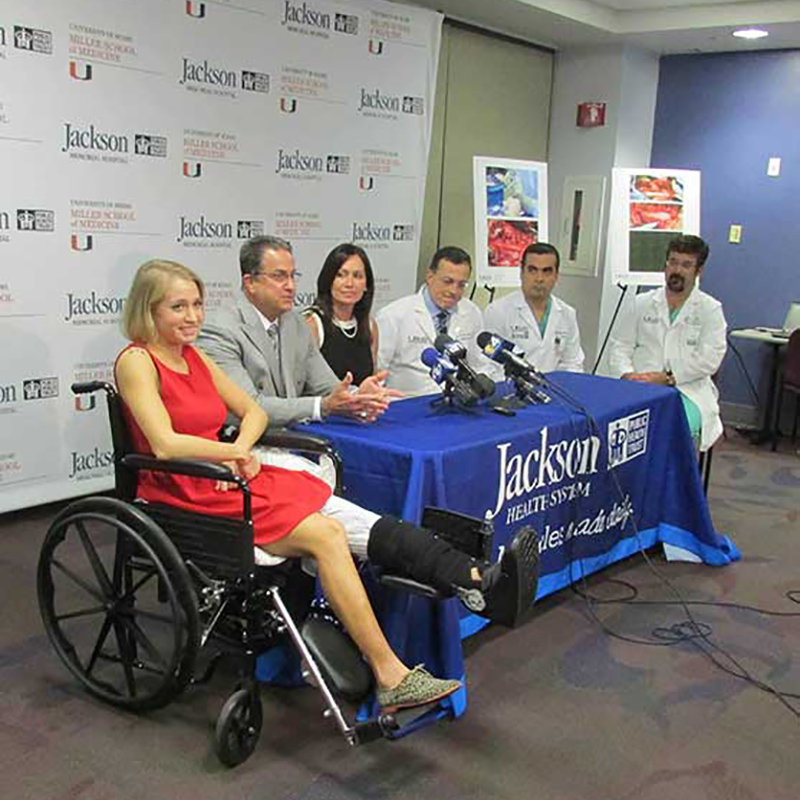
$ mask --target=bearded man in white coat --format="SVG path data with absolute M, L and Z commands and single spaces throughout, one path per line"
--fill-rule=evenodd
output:
M 624 379 L 673 386 L 681 393 L 691 432 L 698 442 L 701 451 L 708 450 L 722 433 L 717 390 L 711 378 L 719 369 L 726 351 L 726 322 L 720 301 L 701 291 L 696 285 L 708 256 L 710 247 L 698 236 L 684 235 L 675 238 L 668 245 L 665 270 L 665 287 L 636 296 L 633 310 L 623 317 L 610 343 L 610 365 L 613 374 Z
M 560 257 L 557 249 L 549 244 L 542 242 L 528 245 L 521 258 L 521 288 L 491 303 L 483 313 L 487 330 L 513 342 L 524 354 L 525 359 L 541 372 L 559 371 L 584 372 L 584 355 L 580 343 L 580 336 L 575 309 L 552 293 L 559 276 Z
M 477 346 L 476 338 L 483 328 L 483 319 L 479 307 L 463 296 L 471 275 L 471 258 L 465 250 L 451 246 L 441 248 L 435 253 L 426 274 L 426 284 L 415 294 L 397 299 L 382 309 L 376 316 L 379 332 L 378 370 L 388 370 L 386 387 L 401 391 L 407 396 L 415 396 L 438 393 L 440 388 L 429 375 L 429 368 L 420 361 L 423 350 L 434 345 L 437 335 L 444 333 L 463 344 L 467 351 L 467 364 L 478 372 L 489 373 L 491 377 L 500 377 L 493 365 Z

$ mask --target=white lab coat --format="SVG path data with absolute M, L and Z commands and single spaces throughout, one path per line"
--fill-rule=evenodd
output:
M 487 330 L 513 342 L 525 355 L 525 359 L 541 372 L 560 371 L 583 372 L 585 357 L 580 344 L 580 336 L 575 309 L 555 296 L 551 294 L 552 305 L 544 336 L 540 334 L 539 326 L 521 290 L 517 290 L 491 303 L 484 312 L 484 320 Z
M 388 369 L 389 373 L 386 383 L 387 387 L 397 389 L 410 396 L 440 393 L 440 388 L 430 377 L 429 368 L 422 363 L 421 354 L 423 350 L 434 345 L 436 334 L 433 320 L 424 300 L 422 288 L 418 293 L 395 300 L 377 313 L 376 320 L 379 330 L 378 370 Z M 450 319 L 448 327 L 448 335 L 462 343 L 467 349 L 467 362 L 475 371 L 486 373 L 494 380 L 502 377 L 496 367 L 477 347 L 476 337 L 483 329 L 483 317 L 477 305 L 467 299 L 461 299 Z
M 723 432 L 719 414 L 718 391 L 711 378 L 718 370 L 725 354 L 727 325 L 720 302 L 695 287 L 672 325 L 670 321 L 665 289 L 661 288 L 636 296 L 633 310 L 622 318 L 610 341 L 610 368 L 615 378 L 630 372 L 640 372 L 672 370 L 678 390 L 695 403 L 700 411 L 702 420 L 700 450 L 707 450 Z

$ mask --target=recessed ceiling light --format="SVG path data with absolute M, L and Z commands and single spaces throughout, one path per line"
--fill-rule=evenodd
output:
M 746 29 L 740 29 L 733 32 L 732 35 L 739 38 L 750 39 L 759 39 L 769 35 L 768 31 L 761 29 L 750 28 Z

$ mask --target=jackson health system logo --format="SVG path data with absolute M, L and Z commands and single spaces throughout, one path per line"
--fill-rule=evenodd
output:
M 323 154 L 303 152 L 297 148 L 293 150 L 286 150 L 279 148 L 276 159 L 275 173 L 279 175 L 318 175 L 324 173 L 344 175 L 349 174 L 351 165 L 349 156 L 340 154 Z
M 207 59 L 199 60 L 183 57 L 181 76 L 178 84 L 191 88 L 205 86 L 230 90 L 240 89 L 244 91 L 266 94 L 270 92 L 270 77 L 267 73 L 251 70 L 235 70 L 216 64 L 210 63 Z
M 284 0 L 281 19 L 281 25 L 293 30 L 320 34 L 324 36 L 332 30 L 336 33 L 354 35 L 358 34 L 359 26 L 359 16 L 337 12 L 333 14 L 320 10 L 308 2 L 297 3 L 290 0 Z
M 33 378 L 22 380 L 21 385 L 22 389 L 21 396 L 24 401 L 53 399 L 59 397 L 59 382 L 58 377 L 51 377 Z M 0 405 L 18 402 L 20 395 L 16 384 L 12 383 L 0 387 Z
M 132 136 L 125 133 L 104 131 L 91 124 L 86 127 L 82 127 L 69 122 L 64 122 L 64 140 L 61 148 L 61 152 L 68 153 L 86 151 L 98 153 L 108 153 L 125 155 L 132 152 L 139 156 L 144 156 L 164 158 L 167 154 L 167 138 L 163 136 L 137 133 Z
M 179 231 L 176 241 L 183 244 L 196 247 L 215 246 L 230 246 L 232 239 L 247 239 L 264 234 L 265 228 L 263 220 L 216 220 L 208 218 L 202 213 L 197 219 L 181 215 L 179 221 Z
M 383 92 L 378 88 L 370 90 L 362 86 L 360 92 L 358 111 L 365 115 L 375 115 L 396 114 L 400 113 L 420 116 L 425 114 L 425 105 L 423 97 L 407 95 L 394 95 Z
M 498 469 L 499 480 L 494 508 L 487 508 L 485 514 L 488 519 L 504 518 L 506 524 L 517 523 L 533 514 L 544 512 L 581 497 L 588 498 L 591 493 L 591 476 L 598 473 L 602 442 L 598 435 L 557 439 L 546 426 L 540 430 L 527 449 L 519 447 L 519 443 L 506 442 L 497 445 Z M 608 425 L 608 469 L 614 468 L 644 454 L 647 449 L 650 411 L 647 409 L 612 421 Z M 629 498 L 625 497 L 611 509 L 601 510 L 596 518 L 583 520 L 575 527 L 576 533 L 596 533 L 611 526 L 623 525 L 632 512 Z
M 351 239 L 354 243 L 399 242 L 409 242 L 414 240 L 415 230 L 415 225 L 402 223 L 389 225 L 366 221 L 358 221 L 352 223 L 352 234 Z

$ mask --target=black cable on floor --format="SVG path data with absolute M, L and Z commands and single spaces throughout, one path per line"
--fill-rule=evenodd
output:
M 779 690 L 770 684 L 755 677 L 730 653 L 712 641 L 713 627 L 710 623 L 697 622 L 688 605 L 713 605 L 748 608 L 758 612 L 776 616 L 800 616 L 800 612 L 773 612 L 738 604 L 704 601 L 687 601 L 671 580 L 658 569 L 648 554 L 641 539 L 634 513 L 630 518 L 641 555 L 653 575 L 667 587 L 677 598 L 672 601 L 637 601 L 638 590 L 630 584 L 614 579 L 618 583 L 626 584 L 633 593 L 632 597 L 614 601 L 604 601 L 588 593 L 588 584 L 582 570 L 580 578 L 584 588 L 583 593 L 577 590 L 572 580 L 572 559 L 570 559 L 570 584 L 575 592 L 585 600 L 587 610 L 592 618 L 607 635 L 628 643 L 650 646 L 670 646 L 686 643 L 692 644 L 720 670 L 753 686 L 774 697 L 794 715 L 800 719 L 800 711 L 790 704 L 787 698 L 800 700 L 800 694 Z M 593 606 L 612 602 L 681 606 L 687 619 L 667 627 L 656 628 L 651 632 L 655 640 L 629 636 L 613 631 L 596 613 Z M 597 436 L 603 449 L 604 443 L 599 426 L 589 410 L 567 391 L 542 376 L 549 390 L 584 416 L 591 432 Z M 619 498 L 624 502 L 626 498 L 614 469 L 608 469 Z M 800 603 L 800 590 L 790 590 L 785 594 L 791 602 Z M 720 657 L 727 660 L 732 667 L 721 662 Z

